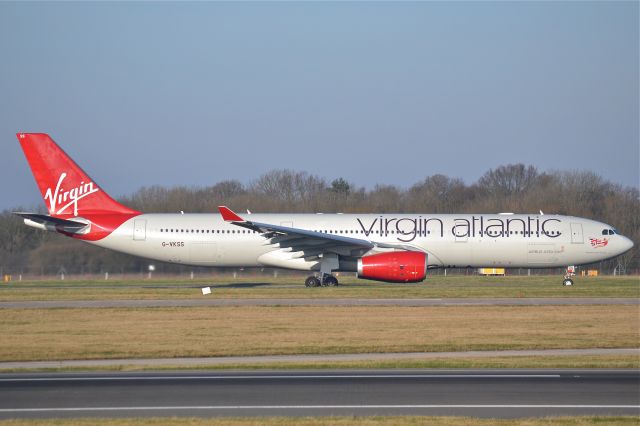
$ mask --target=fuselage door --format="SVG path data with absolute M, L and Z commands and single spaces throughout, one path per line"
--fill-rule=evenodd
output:
M 584 243 L 583 235 L 583 231 L 582 224 L 578 223 L 572 223 L 570 224 L 571 228 L 571 242 L 574 244 L 580 244 Z
M 134 222 L 134 230 L 133 239 L 137 241 L 144 241 L 146 238 L 146 220 L 144 219 L 135 219 Z
M 465 220 L 456 220 L 455 225 L 453 231 L 455 238 L 455 242 L 467 242 L 469 235 L 469 222 Z

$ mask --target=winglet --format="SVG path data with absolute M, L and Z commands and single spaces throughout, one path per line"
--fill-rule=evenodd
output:
M 245 220 L 240 217 L 234 212 L 232 210 L 225 206 L 219 206 L 218 208 L 222 216 L 224 221 L 229 222 L 245 222 Z

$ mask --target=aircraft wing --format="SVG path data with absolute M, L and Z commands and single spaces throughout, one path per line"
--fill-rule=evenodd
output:
M 13 213 L 24 218 L 27 225 L 33 226 L 42 229 L 53 231 L 60 231 L 73 234 L 82 233 L 90 225 L 86 223 L 70 220 L 58 218 L 47 215 L 34 213 L 20 212 L 15 212 Z
M 267 244 L 273 244 L 280 248 L 290 248 L 292 252 L 301 252 L 300 257 L 306 258 L 316 256 L 322 253 L 335 253 L 347 256 L 354 256 L 359 257 L 376 246 L 373 242 L 366 240 L 290 227 L 251 221 L 244 219 L 225 206 L 220 206 L 219 211 L 226 222 L 258 232 L 267 238 Z

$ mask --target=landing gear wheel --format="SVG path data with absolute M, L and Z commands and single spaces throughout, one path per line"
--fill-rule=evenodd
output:
M 572 286 L 573 282 L 572 277 L 574 277 L 575 276 L 576 268 L 575 266 L 567 266 L 563 279 L 563 286 Z
M 329 275 L 324 278 L 323 283 L 324 286 L 338 286 L 339 284 L 337 278 L 331 275 Z
M 321 285 L 320 280 L 314 276 L 309 276 L 305 281 L 305 286 L 308 287 L 317 287 Z

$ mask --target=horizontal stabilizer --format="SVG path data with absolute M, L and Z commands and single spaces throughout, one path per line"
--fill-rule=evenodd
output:
M 21 212 L 15 212 L 13 213 L 24 218 L 26 224 L 40 229 L 52 231 L 59 231 L 74 234 L 82 234 L 87 232 L 90 224 L 77 221 L 58 218 L 47 215 L 41 214 Z

